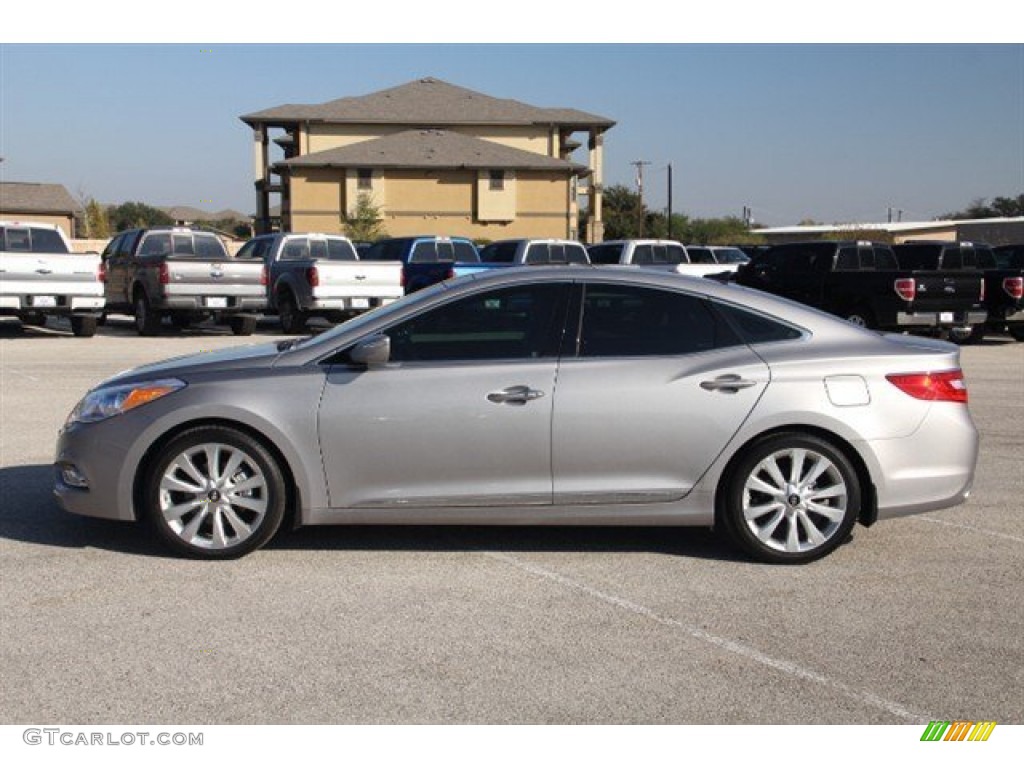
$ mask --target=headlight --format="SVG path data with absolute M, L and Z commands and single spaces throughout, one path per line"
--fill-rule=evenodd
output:
M 152 381 L 148 381 L 125 385 L 103 386 L 87 394 L 75 407 L 66 420 L 65 427 L 78 423 L 93 423 L 118 415 L 163 397 L 186 386 L 185 382 L 174 378 Z

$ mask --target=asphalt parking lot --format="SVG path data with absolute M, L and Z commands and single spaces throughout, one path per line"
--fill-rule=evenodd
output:
M 142 526 L 72 517 L 51 501 L 51 466 L 57 429 L 80 396 L 100 379 L 145 362 L 191 352 L 282 337 L 268 324 L 249 340 L 207 328 L 141 340 L 126 322 L 113 321 L 92 340 L 0 322 L 0 584 L 0 723 L 659 723 L 919 723 L 958 719 L 1024 723 L 1024 533 L 1021 523 L 1024 469 L 1024 346 L 999 335 L 962 351 L 973 415 L 983 436 L 974 494 L 962 507 L 855 529 L 852 540 L 822 561 L 803 567 L 766 566 L 746 561 L 710 532 L 694 529 L 327 528 L 281 533 L 268 547 L 236 562 L 196 562 L 170 557 Z

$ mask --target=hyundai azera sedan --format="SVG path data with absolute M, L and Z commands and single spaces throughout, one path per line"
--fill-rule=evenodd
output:
M 874 333 L 804 306 L 748 289 L 703 279 L 636 270 L 554 267 L 546 270 L 508 269 L 440 284 L 314 337 L 189 356 L 122 373 L 91 390 L 73 410 L 59 436 L 55 469 L 55 497 L 71 513 L 122 520 L 146 520 L 169 546 L 181 554 L 205 558 L 235 558 L 266 544 L 287 517 L 292 525 L 389 524 L 712 526 L 751 556 L 767 562 L 802 563 L 822 557 L 850 538 L 852 526 L 959 504 L 971 490 L 978 448 L 957 347 L 937 340 Z

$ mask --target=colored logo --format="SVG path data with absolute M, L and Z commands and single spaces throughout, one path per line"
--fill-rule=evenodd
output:
M 921 737 L 920 741 L 987 741 L 998 723 L 991 721 L 978 721 L 930 721 Z

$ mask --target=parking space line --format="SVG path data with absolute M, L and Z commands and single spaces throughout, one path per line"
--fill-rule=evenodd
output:
M 659 624 L 682 631 L 691 637 L 780 672 L 833 690 L 861 704 L 881 709 L 909 723 L 929 722 L 932 718 L 926 715 L 915 713 L 898 703 L 887 700 L 868 691 L 853 688 L 819 673 L 791 662 L 771 657 L 747 645 L 715 635 L 676 619 L 660 615 L 651 609 L 623 598 L 605 592 L 555 572 L 519 559 L 506 553 L 494 552 L 484 552 L 486 556 L 505 563 L 525 572 L 548 580 L 601 601 L 651 620 Z
M 965 524 L 946 521 L 923 515 L 918 515 L 911 518 L 917 520 L 961 529 L 988 536 L 1005 539 L 1018 543 L 1024 544 L 1024 538 L 1014 536 Z

